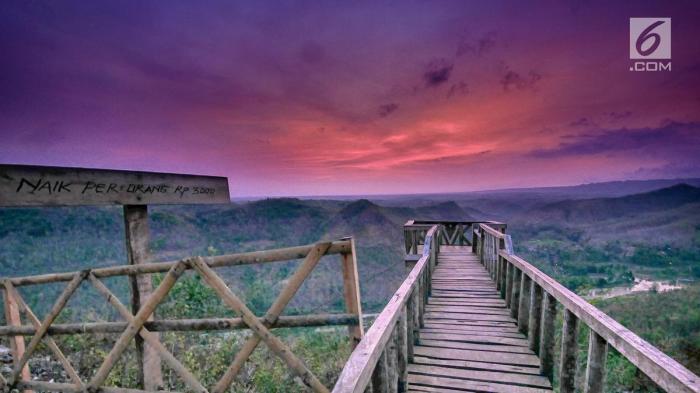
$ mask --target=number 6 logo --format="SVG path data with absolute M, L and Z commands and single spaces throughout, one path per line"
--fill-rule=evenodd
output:
M 671 18 L 630 18 L 630 59 L 671 59 Z

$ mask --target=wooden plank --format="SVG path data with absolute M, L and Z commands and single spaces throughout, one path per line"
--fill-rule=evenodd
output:
M 460 313 L 479 314 L 496 315 L 507 316 L 509 319 L 509 311 L 504 309 L 483 307 L 466 307 L 453 306 L 431 305 L 427 305 L 426 308 L 427 311 L 435 312 L 448 313 Z
M 120 205 L 230 203 L 227 177 L 184 175 L 178 174 L 77 168 L 16 165 L 0 165 L 0 206 L 58 206 L 81 205 Z
M 552 392 L 551 389 L 534 388 L 510 385 L 493 382 L 479 382 L 460 379 L 414 374 L 409 374 L 409 384 L 426 385 L 438 387 L 443 387 L 463 389 L 469 389 L 481 392 L 506 393 L 543 393 Z
M 431 358 L 420 356 L 415 356 L 413 364 L 420 364 L 444 366 L 456 368 L 492 371 L 498 371 L 522 374 L 539 375 L 538 369 L 533 367 L 528 367 L 508 365 L 492 363 L 450 359 L 450 360 Z
M 465 349 L 479 351 L 483 351 L 507 353 L 532 354 L 532 351 L 525 347 L 507 345 L 489 344 L 479 344 L 455 341 L 439 340 L 430 340 L 426 338 L 421 338 L 421 346 L 442 348 L 459 349 Z
M 489 329 L 481 329 L 477 327 L 473 327 L 472 329 L 468 329 L 457 327 L 453 327 L 449 325 L 445 325 L 442 327 L 426 327 L 422 329 L 422 332 L 427 333 L 447 333 L 467 335 L 471 334 L 475 334 L 489 336 L 500 337 L 517 338 L 521 339 L 526 340 L 525 336 L 519 332 L 513 333 L 508 333 L 493 331 Z
M 539 361 L 535 355 L 498 352 L 442 348 L 431 347 L 419 345 L 414 348 L 414 355 L 442 359 L 449 359 L 495 363 L 510 365 L 538 367 Z
M 148 222 L 148 211 L 147 205 L 124 205 L 123 210 L 128 265 L 136 265 L 149 263 L 149 242 L 150 236 Z M 134 338 L 137 355 L 137 378 L 139 386 L 152 391 L 163 390 L 163 381 L 160 358 L 157 351 L 150 345 L 144 342 L 142 336 L 138 335 Z M 128 276 L 131 287 L 131 302 L 132 314 L 136 314 L 152 293 L 153 288 L 150 274 Z M 148 318 L 149 322 L 155 319 L 155 312 Z M 154 339 L 159 339 L 158 333 L 152 333 Z
M 429 365 L 416 365 L 413 364 L 409 366 L 409 373 L 418 374 L 440 376 L 454 378 L 488 382 L 498 382 L 506 384 L 532 386 L 530 387 L 552 388 L 551 384 L 546 378 L 537 375 L 519 374 L 494 371 L 485 371 L 467 370 L 448 367 L 444 367 Z
M 446 333 L 442 332 L 438 333 L 429 332 L 424 329 L 421 333 L 424 340 L 426 339 L 433 340 L 458 341 L 459 342 L 486 343 L 511 346 L 527 347 L 528 343 L 526 339 L 493 336 L 487 335 L 482 335 L 477 333 L 471 334 L 466 334 Z
M 504 322 L 512 322 L 512 320 L 509 316 L 499 315 L 478 314 L 470 313 L 450 313 L 438 312 L 426 311 L 425 319 L 446 319 L 458 321 L 461 320 L 493 321 Z

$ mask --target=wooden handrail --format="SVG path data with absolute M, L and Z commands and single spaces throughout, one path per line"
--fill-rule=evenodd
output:
M 338 379 L 332 393 L 360 393 L 365 391 L 381 358 L 387 350 L 387 346 L 403 313 L 409 311 L 407 305 L 416 291 L 420 292 L 421 285 L 429 280 L 425 280 L 431 268 L 431 263 L 436 249 L 434 240 L 439 229 L 439 225 L 435 225 L 427 232 L 421 257 L 398 289 L 394 294 L 350 356 Z M 423 296 L 417 296 L 419 302 L 423 302 Z M 407 346 L 412 346 L 414 342 L 408 342 Z
M 700 378 L 676 361 L 538 269 L 522 258 L 514 254 L 508 245 L 509 236 L 487 225 L 481 223 L 480 243 L 477 252 L 482 262 L 491 273 L 511 310 L 511 316 L 517 318 L 520 330 L 528 336 L 530 348 L 540 355 L 543 374 L 551 377 L 552 369 L 553 333 L 553 322 L 557 301 L 564 307 L 564 322 L 560 374 L 561 392 L 573 391 L 578 347 L 576 342 L 578 321 L 583 321 L 591 330 L 585 385 L 588 392 L 602 392 L 605 363 L 605 345 L 610 344 L 664 390 L 675 393 L 700 393 Z M 488 250 L 483 243 L 489 244 Z
M 503 239 L 506 235 L 503 233 L 497 230 L 492 228 L 488 225 L 482 224 L 480 224 L 479 227 L 486 232 L 499 239 Z
M 551 295 L 566 308 L 604 339 L 663 389 L 669 392 L 700 392 L 700 381 L 697 376 L 682 365 L 580 297 L 517 255 L 511 255 L 501 249 L 499 255 L 524 273 Z
M 229 254 L 202 258 L 212 268 L 241 265 L 264 263 L 290 260 L 304 257 L 315 245 L 307 245 L 252 252 Z M 128 275 L 134 275 L 166 272 L 180 261 L 166 261 L 164 262 L 146 263 L 135 265 L 125 265 L 92 269 L 91 273 L 98 278 Z M 19 286 L 71 281 L 77 272 L 64 272 L 18 277 L 0 278 L 0 281 L 7 280 L 15 286 Z M 351 253 L 351 240 L 344 239 L 333 241 L 326 255 Z M 192 269 L 188 265 L 185 269 Z

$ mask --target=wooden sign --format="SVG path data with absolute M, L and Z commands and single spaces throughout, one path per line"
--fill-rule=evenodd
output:
M 0 165 L 0 206 L 54 206 L 77 205 L 135 205 L 158 204 L 197 204 L 230 203 L 227 177 L 221 177 L 145 172 L 94 169 L 13 165 Z

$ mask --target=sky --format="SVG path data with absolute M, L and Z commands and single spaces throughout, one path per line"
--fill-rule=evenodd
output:
M 314 2 L 216 1 L 7 1 L 0 6 L 0 163 L 88 167 L 187 173 L 228 176 L 232 196 L 332 195 L 452 192 L 500 188 L 563 185 L 623 179 L 700 177 L 700 1 L 623 2 L 403 1 Z M 671 17 L 672 71 L 631 72 L 629 17 Z

